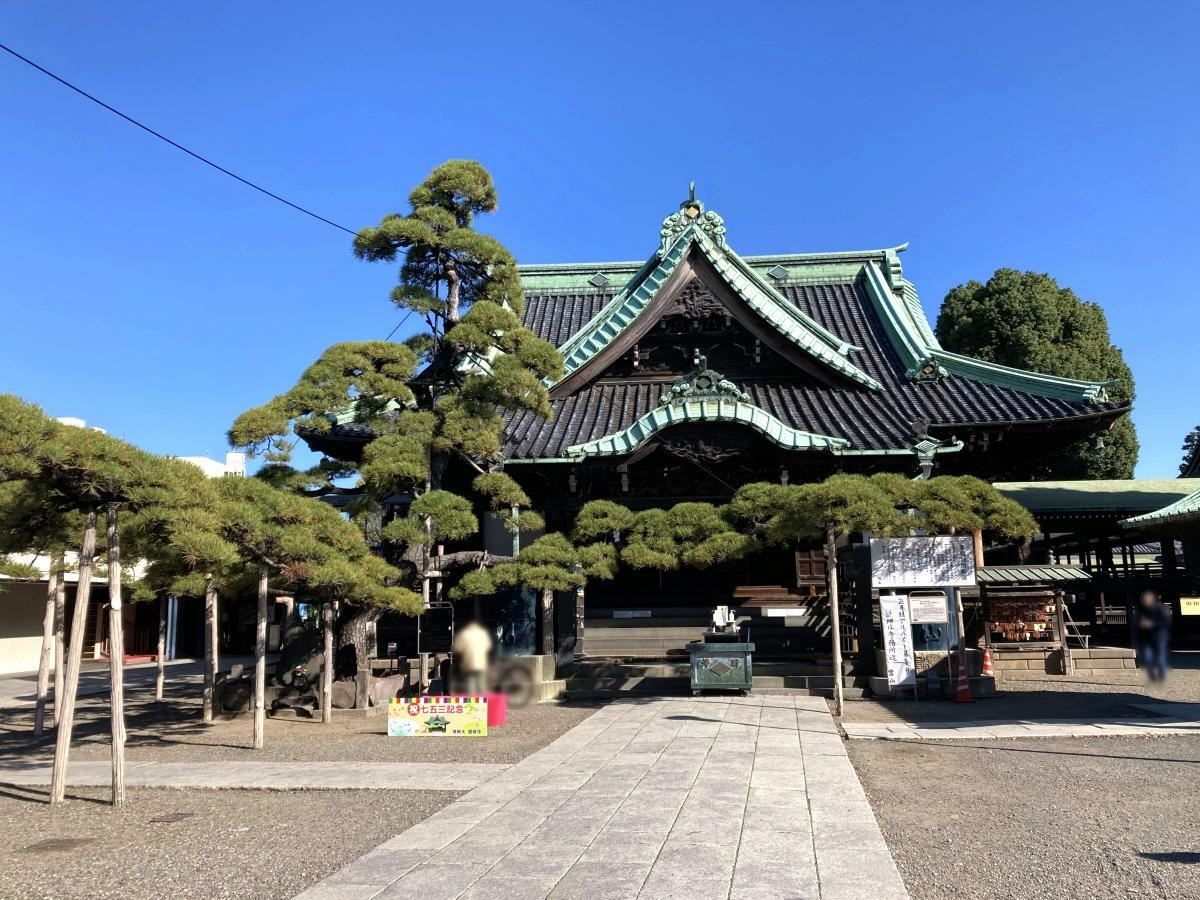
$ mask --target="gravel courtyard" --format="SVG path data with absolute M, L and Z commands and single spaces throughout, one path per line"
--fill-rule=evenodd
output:
M 415 791 L 197 791 L 130 789 L 126 807 L 117 811 L 107 804 L 107 789 L 69 789 L 69 803 L 52 810 L 45 802 L 47 789 L 0 787 L 0 897 L 7 898 L 288 898 L 456 799 L 458 793 Z M 86 842 L 57 849 L 46 841 Z
M 1038 739 L 941 742 L 849 741 L 849 754 L 913 900 L 951 900 L 955 898 L 1171 898 L 1200 897 L 1200 840 L 1195 829 L 1200 817 L 1200 798 L 1194 786 L 1200 766 L 1200 737 Z

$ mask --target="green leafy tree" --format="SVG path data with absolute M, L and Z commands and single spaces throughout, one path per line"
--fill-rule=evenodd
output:
M 947 294 L 937 320 L 937 336 L 946 349 L 996 363 L 1062 377 L 1113 382 L 1107 391 L 1110 399 L 1121 403 L 1134 400 L 1134 379 L 1120 349 L 1112 343 L 1105 314 L 1099 305 L 1082 300 L 1071 289 L 1062 287 L 1049 275 L 1001 268 L 984 285 L 974 280 L 954 288 Z M 1098 441 L 1090 437 L 1034 462 L 1026 475 L 1040 479 L 1131 478 L 1138 457 L 1138 442 L 1132 421 L 1126 414 Z
M 1180 464 L 1179 470 L 1180 476 L 1187 477 L 1195 466 L 1200 449 L 1200 426 L 1196 426 L 1185 438 L 1182 448 L 1184 454 Z

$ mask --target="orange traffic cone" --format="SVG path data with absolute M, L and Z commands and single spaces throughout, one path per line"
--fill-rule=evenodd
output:
M 960 659 L 958 667 L 957 686 L 955 698 L 955 702 L 974 702 L 971 693 L 964 659 Z
M 990 647 L 983 647 L 982 677 L 994 677 L 994 672 L 991 652 Z

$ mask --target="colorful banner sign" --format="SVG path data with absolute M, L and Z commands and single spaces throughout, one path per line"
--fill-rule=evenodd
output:
M 398 698 L 390 701 L 388 711 L 388 735 L 404 737 L 415 736 L 487 736 L 488 705 L 486 696 L 421 696 L 410 698 Z

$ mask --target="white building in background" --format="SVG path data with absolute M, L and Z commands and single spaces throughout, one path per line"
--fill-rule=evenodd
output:
M 34 564 L 44 573 L 40 581 L 20 582 L 0 576 L 0 674 L 35 671 L 40 657 L 42 621 L 46 603 L 48 556 L 14 555 L 14 561 Z M 167 658 L 175 658 L 177 645 L 183 655 L 194 655 L 202 620 L 202 609 L 197 603 L 170 597 L 167 608 L 168 632 Z M 151 658 L 157 647 L 157 604 L 126 603 L 124 609 L 125 646 L 129 658 Z M 101 659 L 107 651 L 107 620 L 103 612 L 107 599 L 105 578 L 94 577 L 92 598 L 86 628 L 84 658 Z M 195 465 L 211 478 L 246 476 L 246 455 L 239 452 L 228 452 L 223 462 L 203 456 L 182 456 L 177 458 Z M 69 623 L 78 576 L 74 570 L 65 576 Z M 85 420 L 73 417 L 61 417 L 56 420 L 63 425 L 87 428 Z M 68 564 L 74 569 L 76 560 L 69 557 Z M 106 434 L 103 428 L 91 428 Z
M 173 458 L 193 464 L 202 470 L 207 477 L 214 478 L 227 476 L 246 477 L 246 454 L 241 452 L 226 452 L 224 463 L 204 456 L 179 456 Z

